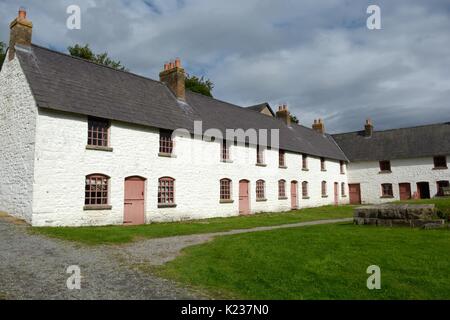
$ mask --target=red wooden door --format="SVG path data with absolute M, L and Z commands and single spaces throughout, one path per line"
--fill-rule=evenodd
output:
M 125 180 L 125 189 L 124 212 L 124 224 L 129 225 L 139 225 L 145 223 L 144 203 L 145 197 L 145 179 L 138 177 L 130 177 Z
M 296 181 L 292 181 L 291 184 L 291 207 L 293 210 L 298 209 L 298 184 Z
M 239 213 L 242 215 L 246 215 L 250 214 L 249 193 L 249 181 L 245 180 L 243 180 L 239 182 Z
M 410 183 L 400 183 L 399 186 L 400 200 L 410 200 L 411 198 L 411 187 Z
M 349 184 L 349 188 L 350 204 L 355 205 L 361 204 L 361 199 L 360 184 Z
M 334 203 L 336 206 L 339 205 L 339 185 L 338 183 L 334 183 Z

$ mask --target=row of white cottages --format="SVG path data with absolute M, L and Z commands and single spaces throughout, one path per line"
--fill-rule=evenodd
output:
M 326 134 L 321 120 L 315 122 L 312 129 L 291 123 L 288 109 L 283 105 L 275 114 L 268 104 L 244 108 L 187 91 L 184 87 L 184 71 L 179 61 L 166 65 L 160 75 L 161 81 L 156 81 L 75 58 L 31 44 L 32 25 L 22 11 L 11 25 L 10 47 L 0 75 L 0 210 L 24 219 L 35 226 L 64 226 L 134 224 L 285 211 L 297 208 L 354 203 L 374 203 L 419 197 L 425 198 L 442 195 L 450 180 L 447 160 L 450 153 L 450 124 L 444 124 L 375 132 L 371 123 L 367 122 L 364 131 L 335 135 Z M 232 139 L 212 139 L 207 132 L 212 128 L 224 133 L 228 129 L 236 129 L 277 132 L 279 139 L 270 139 L 271 148 L 264 146 L 259 140 L 237 143 Z M 201 122 L 203 127 L 198 136 L 195 130 L 195 124 Z M 185 129 L 185 135 L 172 134 L 179 128 Z

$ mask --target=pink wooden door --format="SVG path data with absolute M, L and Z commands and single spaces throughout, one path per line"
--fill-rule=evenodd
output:
M 336 183 L 334 185 L 334 203 L 336 206 L 339 205 L 339 185 L 340 184 Z
M 291 207 L 293 210 L 298 209 L 298 184 L 296 181 L 292 181 L 291 184 Z
M 349 184 L 349 188 L 350 204 L 353 205 L 357 205 L 361 204 L 361 197 L 360 184 Z
M 250 214 L 249 195 L 249 182 L 245 180 L 243 180 L 239 182 L 239 213 L 242 215 L 246 215 Z
M 409 183 L 400 183 L 399 186 L 400 200 L 410 200 L 411 198 L 411 184 Z
M 144 202 L 145 196 L 144 194 L 145 190 L 145 179 L 138 177 L 130 177 L 125 180 L 125 189 L 124 212 L 124 224 L 129 225 L 139 225 L 145 223 Z

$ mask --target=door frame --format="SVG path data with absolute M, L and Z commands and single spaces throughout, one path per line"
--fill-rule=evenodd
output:
M 146 222 L 146 218 L 145 214 L 146 210 L 147 203 L 146 205 L 147 193 L 147 178 L 143 177 L 139 175 L 131 175 L 133 176 L 128 176 L 124 178 L 124 192 L 123 197 L 124 195 L 123 202 L 124 200 L 123 207 L 123 224 L 126 225 L 134 225 L 132 224 L 128 224 L 126 223 L 125 214 L 125 205 L 126 197 L 125 199 L 126 193 L 126 184 L 127 180 L 134 179 L 138 179 L 144 183 L 144 188 L 143 193 L 144 191 L 143 200 L 143 211 L 144 225 Z
M 339 205 L 339 199 L 340 201 L 339 194 L 339 184 L 340 183 L 336 182 L 334 184 L 334 205 L 337 206 Z
M 357 205 L 363 204 L 362 203 L 361 188 L 361 184 L 359 183 L 350 183 L 348 184 L 349 192 L 349 198 L 350 204 Z M 359 203 L 352 203 L 351 190 L 351 186 L 358 186 L 359 196 Z
M 297 210 L 299 207 L 299 190 L 298 185 L 299 185 L 298 181 L 294 180 L 293 179 L 290 183 L 290 187 L 291 205 L 291 209 L 293 210 Z M 294 186 L 295 186 L 294 191 L 295 189 L 296 201 L 294 205 L 293 201 L 294 200 L 292 196 L 293 192 L 292 193 L 293 187 Z
M 417 191 L 417 192 L 419 199 L 431 199 L 431 194 L 430 183 L 426 181 L 421 181 L 416 183 Z M 423 198 L 423 195 L 421 191 L 420 185 L 428 185 L 428 193 L 429 197 L 427 198 Z
M 402 200 L 401 197 L 402 197 L 401 186 L 404 185 L 408 185 L 409 187 L 409 199 L 407 200 L 411 200 L 412 198 L 412 192 L 411 183 L 405 182 L 404 183 L 400 183 L 398 184 L 399 190 L 399 196 L 400 200 Z
M 238 205 L 239 215 L 250 215 L 251 211 L 251 201 L 250 181 L 246 179 L 241 179 L 239 182 L 238 199 L 239 203 Z M 245 212 L 241 211 L 241 184 L 243 184 L 244 182 L 247 186 L 247 194 L 248 192 L 247 199 L 247 208 L 248 208 L 247 212 Z

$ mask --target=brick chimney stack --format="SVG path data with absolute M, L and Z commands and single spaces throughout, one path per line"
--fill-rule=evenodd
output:
M 172 91 L 178 99 L 184 101 L 186 100 L 185 95 L 185 70 L 181 66 L 181 62 L 179 58 L 175 60 L 165 64 L 164 69 L 160 74 L 160 81 L 165 83 Z
M 325 128 L 324 123 L 322 119 L 317 119 L 319 120 L 314 120 L 314 124 L 312 125 L 312 129 L 317 132 L 321 134 L 324 134 L 325 132 Z
M 10 32 L 9 53 L 8 58 L 10 62 L 14 58 L 15 54 L 15 45 L 17 44 L 25 46 L 31 46 L 32 36 L 32 30 L 33 26 L 32 22 L 27 19 L 27 14 L 25 9 L 21 7 L 19 10 L 18 17 L 13 20 L 10 25 Z
M 287 126 L 291 126 L 291 118 L 290 113 L 286 104 L 282 104 L 284 105 L 280 105 L 277 112 L 276 111 L 276 116 L 277 118 L 282 120 Z
M 366 121 L 365 128 L 365 136 L 367 137 L 371 137 L 373 133 L 374 127 L 372 123 L 371 119 L 367 119 Z

